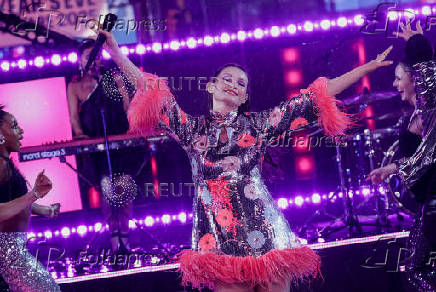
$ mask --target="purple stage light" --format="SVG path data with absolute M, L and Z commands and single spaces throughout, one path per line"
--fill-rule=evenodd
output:
M 362 189 L 362 193 L 364 196 L 368 196 L 370 193 L 370 189 L 368 188 L 364 188 Z
M 60 65 L 61 61 L 61 56 L 58 54 L 54 54 L 51 58 L 51 63 L 56 66 Z
M 60 233 L 57 229 L 54 234 L 55 236 L 59 236 Z
M 297 33 L 296 32 L 297 28 L 296 25 L 292 24 L 291 24 L 287 26 L 287 31 L 291 34 Z
M 26 68 L 27 64 L 26 60 L 22 59 L 21 59 L 16 63 L 18 63 L 18 67 L 21 69 L 22 69 Z
M 176 220 L 177 216 L 176 215 L 172 215 L 171 219 L 172 217 L 172 220 Z
M 42 238 L 43 235 L 40 231 L 38 234 L 37 232 L 37 237 Z
M 284 209 L 286 209 L 288 206 L 288 200 L 284 198 L 279 198 L 277 203 L 279 208 Z
M 271 30 L 271 36 L 274 37 L 278 37 L 280 34 L 280 28 L 277 26 L 272 26 L 270 32 Z
M 162 44 L 160 43 L 153 43 L 152 46 L 152 51 L 156 53 L 160 53 L 162 50 Z
M 134 220 L 129 220 L 128 225 L 129 225 L 129 229 L 135 229 L 137 226 Z
M 312 203 L 318 204 L 319 202 L 320 204 L 321 199 L 321 195 L 320 197 L 319 193 L 314 193 L 312 196 Z
M 76 227 L 72 227 L 74 228 L 71 228 L 71 233 L 76 233 Z
M 146 226 L 153 226 L 154 222 L 154 220 L 152 216 L 147 216 L 144 221 Z
M 87 231 L 87 227 L 83 225 L 81 225 L 77 227 L 77 233 L 81 236 L 85 235 Z
M 380 186 L 379 189 L 378 189 L 381 194 L 385 194 L 385 190 L 383 186 Z
M 247 37 L 247 35 L 245 31 L 238 31 L 237 35 L 237 39 L 240 41 L 244 41 Z
M 72 63 L 76 63 L 78 59 L 77 53 L 73 53 L 75 52 L 68 54 L 67 58 L 69 62 L 70 61 Z
M 330 27 L 330 20 L 324 19 L 326 20 L 322 20 L 320 23 L 321 28 L 324 30 L 328 30 Z
M 308 21 L 306 21 L 303 26 L 305 31 L 311 32 L 311 30 L 312 32 L 314 28 L 314 24 L 312 22 Z
M 343 17 L 339 17 L 341 18 L 338 18 L 337 22 L 338 26 L 343 27 L 345 27 L 347 24 L 347 18 Z
M 230 42 L 230 35 L 227 33 L 222 33 L 220 37 L 221 44 L 222 43 L 226 43 Z
M 51 231 L 47 231 L 45 232 L 44 233 L 44 237 L 47 238 L 52 238 L 53 235 Z
M 173 50 L 178 50 L 180 47 L 180 42 L 176 41 L 171 41 L 170 44 L 170 48 Z
M 205 36 L 203 40 L 204 44 L 207 46 L 211 46 L 213 44 L 214 40 L 211 36 Z
M 397 11 L 389 11 L 387 15 L 388 19 L 391 20 L 396 20 L 398 18 L 398 14 Z
M 340 198 L 344 197 L 343 196 L 343 192 L 340 192 L 338 196 Z
M 360 14 L 356 15 L 355 15 L 353 19 L 355 24 L 359 26 L 363 25 L 365 20 L 364 19 L 362 15 Z
M 304 202 L 304 200 L 302 196 L 297 196 L 295 199 L 295 204 L 300 207 Z
M 185 212 L 181 212 L 180 214 L 179 212 L 178 218 L 182 223 L 186 223 L 187 219 L 186 213 Z
M 121 49 L 122 54 L 127 55 L 129 54 L 129 49 L 125 46 L 123 46 L 119 49 Z
M 288 200 L 290 201 L 288 201 L 290 205 L 291 205 L 295 202 L 291 199 Z
M 64 227 L 61 229 L 61 233 L 64 238 L 66 238 L 70 236 L 71 234 L 70 229 L 68 227 Z
M 136 47 L 136 54 L 142 55 L 145 54 L 146 50 L 146 47 L 142 44 L 138 44 Z
M 4 72 L 8 72 L 10 68 L 10 63 L 7 61 L 3 61 L 0 66 Z
M 171 219 L 170 215 L 166 214 L 162 216 L 162 221 L 165 225 L 166 224 L 170 223 Z
M 96 224 L 95 222 L 94 229 L 97 233 L 98 232 L 102 229 L 103 226 L 102 223 L 98 222 Z
M 193 38 L 192 37 L 187 40 L 187 44 L 188 48 L 192 49 L 196 47 L 197 45 L 197 41 Z
M 34 62 L 35 66 L 40 68 L 44 65 L 44 61 L 43 57 L 39 56 L 35 58 Z
M 257 39 L 260 39 L 264 37 L 264 31 L 262 29 L 258 28 L 256 29 L 255 29 L 253 33 L 254 33 L 254 37 Z

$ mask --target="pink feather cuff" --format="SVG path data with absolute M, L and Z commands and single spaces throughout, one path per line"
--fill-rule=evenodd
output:
M 314 93 L 314 106 L 318 111 L 318 120 L 319 124 L 323 127 L 325 134 L 331 136 L 340 135 L 344 135 L 345 131 L 353 126 L 354 123 L 350 115 L 340 110 L 337 104 L 342 103 L 334 97 L 327 94 L 327 87 L 328 79 L 324 77 L 320 77 L 313 82 L 313 83 L 309 85 L 308 90 Z
M 270 287 L 273 282 L 283 282 L 289 280 L 294 284 L 298 282 L 315 278 L 320 275 L 320 268 L 321 262 L 320 258 L 314 251 L 307 247 L 287 249 L 280 250 L 274 249 L 259 257 L 248 256 L 244 257 L 236 257 L 228 255 L 221 255 L 210 252 L 199 252 L 191 250 L 183 250 L 178 254 L 180 266 L 179 271 L 182 276 L 182 285 L 192 285 L 192 287 L 200 289 L 206 287 L 213 289 L 214 285 L 217 281 L 230 284 L 235 283 L 246 283 L 251 286 L 260 285 L 264 287 Z
M 137 133 L 145 135 L 151 134 L 154 128 L 158 125 L 162 110 L 174 98 L 165 81 L 157 76 L 149 73 L 143 73 L 143 79 L 138 81 L 138 88 L 136 93 L 130 104 L 128 112 L 128 118 L 130 126 L 129 133 Z

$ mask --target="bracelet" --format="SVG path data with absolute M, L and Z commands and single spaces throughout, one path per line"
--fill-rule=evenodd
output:
M 50 213 L 49 217 L 52 218 L 54 217 L 54 207 L 53 206 L 49 206 Z
M 31 191 L 34 196 L 38 199 L 41 199 L 42 197 L 42 196 L 38 194 L 36 190 L 32 189 Z

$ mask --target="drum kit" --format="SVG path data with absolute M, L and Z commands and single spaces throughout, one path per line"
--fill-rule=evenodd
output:
M 357 111 L 361 117 L 358 121 L 358 125 L 381 124 L 387 124 L 386 127 L 374 130 L 364 129 L 353 134 L 342 138 L 342 143 L 336 145 L 336 161 L 339 179 L 337 191 L 332 194 L 329 201 L 338 197 L 343 197 L 343 213 L 321 229 L 317 233 L 325 238 L 341 229 L 348 229 L 349 236 L 362 235 L 362 226 L 368 225 L 377 226 L 378 231 L 387 231 L 385 227 L 389 225 L 388 219 L 390 215 L 396 215 L 400 217 L 407 215 L 413 216 L 417 211 L 419 205 L 413 200 L 409 190 L 402 188 L 401 180 L 395 175 L 391 175 L 381 186 L 373 186 L 367 179 L 369 173 L 373 170 L 387 165 L 399 158 L 399 143 L 398 138 L 402 127 L 407 124 L 412 111 L 402 110 L 401 105 L 394 108 L 393 104 L 400 102 L 397 92 L 380 92 L 370 93 L 366 91 L 362 94 L 353 96 L 342 100 L 343 104 L 349 108 L 357 107 Z M 375 223 L 362 223 L 357 214 L 361 211 L 361 207 L 369 204 L 375 208 Z M 355 194 L 362 193 L 362 190 L 366 190 L 365 199 L 357 204 Z M 344 222 L 338 227 L 334 227 L 338 221 Z M 372 114 L 367 114 L 369 106 Z M 318 216 L 324 211 L 317 211 Z M 303 229 L 307 229 L 307 221 Z M 382 111 L 389 109 L 387 113 Z M 389 147 L 385 146 L 393 144 Z

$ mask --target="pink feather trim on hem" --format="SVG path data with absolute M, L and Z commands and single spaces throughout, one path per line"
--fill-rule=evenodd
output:
M 153 132 L 153 128 L 157 126 L 159 121 L 162 109 L 174 98 L 170 90 L 166 84 L 165 80 L 161 79 L 157 76 L 149 73 L 143 73 L 143 79 L 138 82 L 138 89 L 130 104 L 128 112 L 128 118 L 130 127 L 129 132 L 132 133 L 137 133 L 145 135 L 151 134 Z
M 314 93 L 314 106 L 318 111 L 318 120 L 319 124 L 323 127 L 325 134 L 331 136 L 340 135 L 344 135 L 346 129 L 349 129 L 354 123 L 350 115 L 340 110 L 337 105 L 342 103 L 334 97 L 327 94 L 327 87 L 328 79 L 324 77 L 320 77 L 313 82 L 313 83 L 309 85 L 308 90 Z
M 302 248 L 287 249 L 280 250 L 274 249 L 259 257 L 248 256 L 244 257 L 236 257 L 228 255 L 221 255 L 211 252 L 199 252 L 191 250 L 183 250 L 178 254 L 180 266 L 178 270 L 182 276 L 182 285 L 192 285 L 192 287 L 200 289 L 206 286 L 213 289 L 214 283 L 218 281 L 231 284 L 244 282 L 252 286 L 257 285 L 268 287 L 275 282 L 282 282 L 289 278 L 293 284 L 316 277 L 320 274 L 320 268 L 321 262 L 320 258 L 314 251 L 307 247 L 300 247 Z

